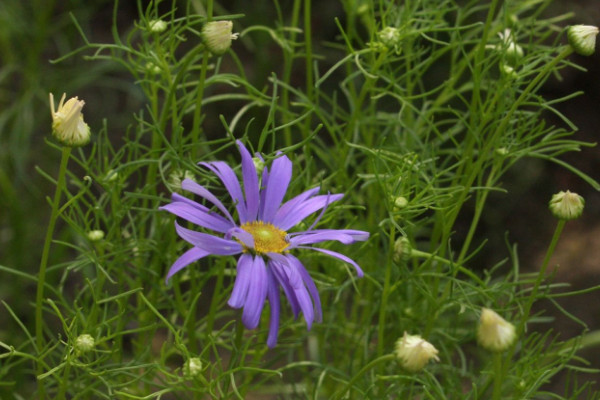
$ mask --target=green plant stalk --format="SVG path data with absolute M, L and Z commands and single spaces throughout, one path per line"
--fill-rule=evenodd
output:
M 354 383 L 366 372 L 378 364 L 385 362 L 392 361 L 397 357 L 393 354 L 389 354 L 379 357 L 365 365 L 358 373 L 354 375 L 345 387 L 336 395 L 332 397 L 334 400 L 338 400 L 343 398 L 345 394 L 349 391 Z
M 526 326 L 533 304 L 535 301 L 542 282 L 544 280 L 550 259 L 553 254 L 566 222 L 566 220 L 561 219 L 558 223 L 553 235 L 552 239 L 545 256 L 537 278 L 527 302 L 524 308 L 522 317 L 517 329 L 518 337 L 521 337 L 525 331 Z
M 52 205 L 52 209 L 44 243 L 42 253 L 38 275 L 36 297 L 35 323 L 36 341 L 38 355 L 37 370 L 36 368 L 37 375 L 41 375 L 44 370 L 42 359 L 42 350 L 45 345 L 43 335 L 42 303 L 44 294 L 44 288 L 46 277 L 46 272 L 52 239 L 57 219 L 59 215 L 59 205 L 62 191 L 65 187 L 65 180 L 67 165 L 72 148 L 65 145 L 62 149 L 58 178 Z M 45 398 L 45 390 L 43 380 L 39 380 L 39 399 Z
M 493 355 L 493 375 L 494 373 L 493 382 L 493 389 L 492 400 L 500 400 L 502 395 L 503 370 L 502 365 L 502 352 L 495 352 Z
M 390 292 L 391 282 L 391 273 L 393 252 L 395 236 L 395 226 L 393 223 L 392 225 L 390 233 L 388 257 L 385 273 L 383 287 L 381 305 L 379 310 L 378 323 L 378 351 L 377 353 L 379 357 L 383 356 L 384 345 L 385 335 L 384 337 L 385 329 L 385 323 L 387 304 Z

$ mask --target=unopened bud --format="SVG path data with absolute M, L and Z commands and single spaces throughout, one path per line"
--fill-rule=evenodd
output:
M 73 147 L 82 146 L 88 143 L 91 135 L 89 126 L 84 121 L 81 111 L 85 103 L 76 97 L 70 99 L 65 103 L 66 93 L 62 96 L 57 109 L 55 109 L 53 95 L 51 92 L 49 95 L 52 120 L 52 134 L 62 145 Z
M 567 28 L 567 36 L 569 43 L 576 53 L 586 56 L 589 56 L 593 54 L 595 50 L 596 38 L 599 32 L 599 27 L 588 25 L 574 25 Z
M 75 346 L 74 346 L 76 351 L 81 354 L 88 352 L 94 349 L 95 345 L 95 340 L 91 335 L 87 334 L 82 334 L 77 337 L 75 342 Z
M 509 348 L 513 343 L 516 337 L 515 327 L 491 309 L 483 308 L 481 314 L 479 325 L 477 331 L 477 338 L 479 345 L 488 350 L 495 351 L 503 351 Z
M 232 21 L 213 21 L 205 24 L 202 30 L 202 36 L 209 51 L 215 55 L 222 55 L 230 48 L 232 40 L 237 39 L 238 35 L 237 33 L 233 34 L 232 31 L 233 25 Z
M 550 210 L 555 217 L 564 220 L 570 220 L 578 218 L 582 213 L 584 208 L 585 202 L 582 196 L 567 190 L 566 192 L 562 191 L 553 195 L 549 203 Z
M 415 372 L 420 370 L 432 359 L 436 361 L 440 359 L 437 357 L 438 351 L 433 345 L 422 338 L 418 335 L 409 335 L 405 332 L 403 337 L 396 342 L 395 354 L 403 368 L 411 372 Z

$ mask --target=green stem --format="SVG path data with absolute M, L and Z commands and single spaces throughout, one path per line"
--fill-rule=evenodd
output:
M 376 365 L 380 363 L 391 361 L 395 359 L 395 354 L 387 354 L 387 355 L 379 357 L 372 361 L 366 365 L 355 375 L 352 378 L 345 387 L 345 388 L 336 395 L 332 396 L 334 400 L 338 400 L 342 398 L 351 388 L 356 381 L 366 372 L 372 368 Z
M 493 387 L 493 391 L 492 400 L 497 400 L 501 399 L 502 389 L 503 374 L 502 361 L 502 352 L 495 352 L 493 356 L 493 375 L 494 373 L 493 382 L 494 382 Z
M 35 319 L 36 344 L 38 354 L 37 375 L 43 374 L 44 369 L 42 355 L 42 351 L 45 345 L 43 335 L 42 303 L 44 294 L 44 288 L 46 277 L 46 272 L 51 244 L 55 226 L 59 213 L 59 205 L 62 191 L 65 187 L 65 179 L 67 164 L 71 151 L 71 147 L 64 146 L 62 151 L 57 183 L 53 201 L 51 214 L 46 233 L 39 270 L 37 285 Z M 45 398 L 45 390 L 43 380 L 39 380 L 39 399 Z
M 545 256 L 537 278 L 527 302 L 524 308 L 522 318 L 517 330 L 518 335 L 520 336 L 524 333 L 531 309 L 537 297 L 541 284 L 545 277 L 547 268 L 549 264 L 550 259 L 554 252 L 559 239 L 566 222 L 567 221 L 561 219 L 558 223 L 553 235 L 552 239 Z
M 385 333 L 385 323 L 387 304 L 390 292 L 391 278 L 391 272 L 393 251 L 388 251 L 388 258 L 385 273 L 381 304 L 379 311 L 378 340 L 378 351 L 377 353 L 380 358 L 383 354 Z M 392 224 L 389 242 L 389 248 L 393 250 L 395 239 L 395 225 Z

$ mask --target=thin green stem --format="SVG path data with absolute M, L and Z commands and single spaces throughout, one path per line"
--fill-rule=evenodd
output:
M 355 374 L 344 388 L 340 392 L 333 396 L 333 400 L 338 400 L 342 398 L 352 387 L 355 382 L 366 372 L 371 369 L 375 366 L 381 363 L 386 362 L 392 361 L 396 358 L 394 354 L 389 354 L 377 358 L 366 365 L 356 374 Z
M 566 220 L 559 220 L 559 221 L 555 230 L 550 244 L 547 251 L 530 295 L 524 308 L 522 318 L 517 330 L 518 335 L 521 336 L 525 331 L 526 326 L 533 304 L 537 297 L 541 284 L 545 277 L 549 262 L 556 248 L 559 239 L 566 222 Z
M 56 187 L 53 201 L 51 214 L 46 233 L 39 270 L 38 276 L 36 298 L 35 325 L 36 331 L 36 343 L 38 354 L 37 375 L 43 374 L 44 368 L 42 358 L 42 351 L 45 345 L 43 334 L 43 327 L 42 304 L 44 293 L 44 287 L 46 279 L 46 272 L 52 240 L 57 219 L 59 215 L 59 206 L 61 194 L 65 187 L 65 179 L 67 166 L 72 147 L 62 147 L 61 159 Z M 43 380 L 39 380 L 39 399 L 45 398 L 45 389 Z
M 497 400 L 501 399 L 502 391 L 503 374 L 502 361 L 502 352 L 495 352 L 493 355 L 493 375 L 494 373 L 493 382 L 494 382 L 493 387 L 493 391 L 492 400 Z

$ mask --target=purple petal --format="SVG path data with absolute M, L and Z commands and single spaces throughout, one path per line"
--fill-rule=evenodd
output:
M 228 231 L 235 226 L 231 222 L 217 214 L 212 213 L 205 207 L 182 196 L 178 198 L 174 194 L 172 203 L 159 207 L 159 209 L 167 211 L 175 215 L 188 221 L 208 229 L 223 233 Z
M 263 181 L 264 187 L 264 203 L 260 220 L 267 222 L 271 222 L 281 204 L 286 192 L 291 179 L 292 169 L 292 164 L 288 157 L 284 155 L 274 160 L 271 166 L 267 181 Z
M 289 200 L 280 207 L 275 216 L 273 220 L 274 225 L 278 226 L 280 220 L 281 220 L 287 216 L 289 212 L 293 209 L 299 204 L 303 202 L 317 193 L 320 189 L 320 187 L 315 187 L 304 192 L 300 194 Z
M 219 161 L 213 162 L 201 162 L 199 164 L 211 170 L 214 174 L 218 176 L 229 193 L 232 198 L 236 203 L 235 205 L 241 222 L 243 223 L 248 220 L 244 200 L 239 182 L 234 172 L 225 162 Z
M 234 237 L 241 242 L 248 248 L 254 249 L 254 237 L 249 233 L 238 227 L 235 227 L 228 232 L 228 235 Z
M 318 323 L 322 321 L 322 308 L 319 293 L 317 288 L 313 280 L 304 266 L 298 259 L 290 254 L 286 256 L 296 265 L 297 270 L 301 276 L 312 298 L 314 305 L 315 315 L 315 319 Z
M 270 319 L 269 330 L 267 341 L 268 348 L 273 348 L 277 343 L 278 331 L 279 325 L 280 309 L 279 286 L 270 268 L 267 268 L 268 284 L 268 289 L 267 296 L 269 301 L 271 313 Z
M 255 221 L 258 213 L 259 199 L 259 188 L 257 172 L 251 155 L 239 140 L 237 142 L 242 160 L 242 172 L 246 202 L 246 216 L 248 221 Z
M 188 250 L 175 261 L 169 270 L 166 279 L 167 283 L 173 275 L 190 264 L 212 253 L 210 253 L 197 247 L 194 247 Z
M 275 253 L 267 253 L 267 256 L 278 263 L 282 271 L 284 271 L 288 283 L 295 289 L 302 285 L 302 280 L 300 274 L 296 271 L 296 267 L 289 261 L 287 257 L 281 254 Z
M 245 303 L 250 283 L 250 276 L 252 265 L 252 256 L 246 252 L 238 260 L 236 277 L 230 299 L 228 301 L 229 305 L 234 308 L 241 308 Z
M 290 304 L 293 313 L 295 318 L 297 318 L 299 314 L 300 308 L 293 289 L 289 283 L 288 279 L 284 271 L 282 266 L 278 263 L 272 260 L 270 260 L 268 264 L 271 271 L 273 271 L 274 276 L 283 289 L 284 293 Z
M 235 224 L 234 220 L 230 214 L 221 202 L 209 191 L 205 188 L 194 181 L 189 179 L 184 179 L 181 185 L 182 189 L 193 193 L 204 198 L 213 204 L 234 224 Z
M 322 195 L 314 197 L 296 205 L 288 213 L 275 223 L 280 229 L 286 231 L 300 222 L 309 215 L 334 202 L 342 198 L 344 194 L 334 194 L 332 195 Z
M 261 256 L 255 256 L 251 265 L 248 292 L 242 314 L 242 321 L 247 329 L 255 329 L 258 325 L 266 297 L 268 284 L 267 272 L 264 260 Z
M 354 242 L 354 237 L 350 235 L 345 233 L 341 230 L 330 230 L 329 232 L 309 233 L 301 234 L 290 239 L 291 248 L 301 245 L 311 244 L 318 243 L 325 241 L 335 240 L 340 242 L 344 244 L 350 244 Z
M 222 255 L 234 255 L 242 252 L 243 248 L 241 244 L 234 240 L 223 239 L 209 234 L 198 232 L 182 227 L 176 221 L 175 224 L 176 230 L 180 237 L 187 241 L 189 243 L 211 254 Z
M 331 256 L 339 259 L 354 266 L 357 272 L 358 277 L 363 277 L 364 275 L 363 271 L 362 270 L 358 265 L 358 264 L 351 259 L 342 254 L 329 250 L 320 248 L 303 246 L 298 246 L 298 248 L 303 248 L 318 251 Z

